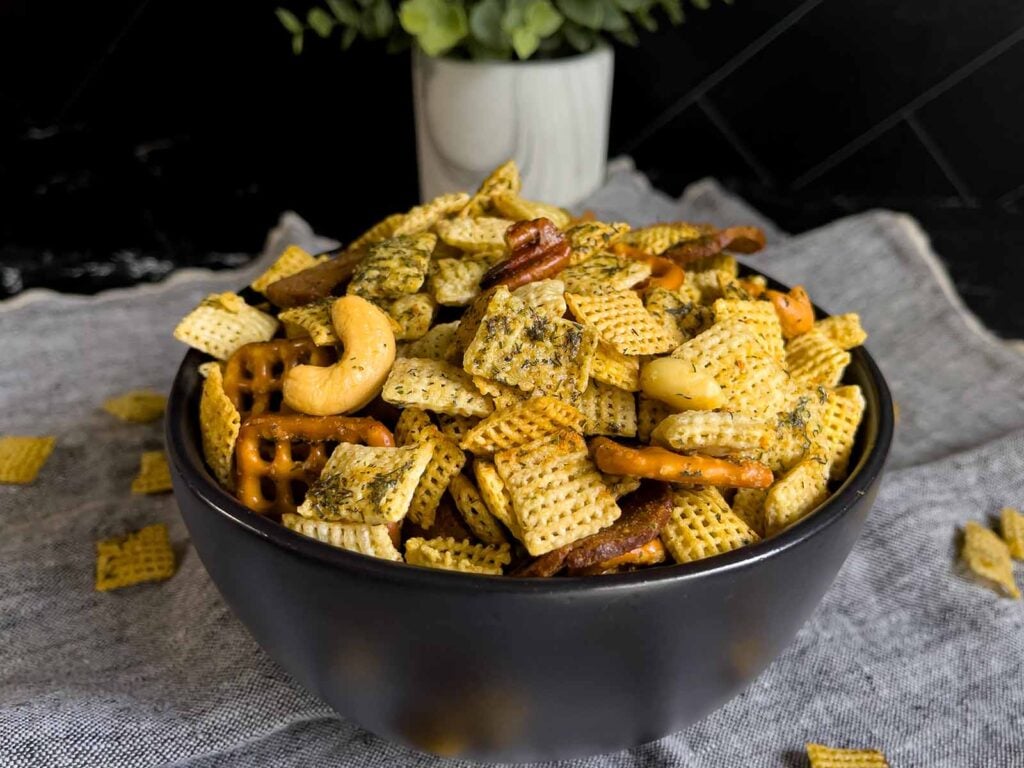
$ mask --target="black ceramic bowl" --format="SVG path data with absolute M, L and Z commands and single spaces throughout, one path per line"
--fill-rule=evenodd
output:
M 860 385 L 868 404 L 847 480 L 817 511 L 770 540 L 704 561 L 613 576 L 542 579 L 479 576 L 419 568 L 365 557 L 303 537 L 246 509 L 214 481 L 203 463 L 197 414 L 201 383 L 197 368 L 204 356 L 188 353 L 174 381 L 167 417 L 167 441 L 177 502 L 199 555 L 226 601 L 267 653 L 299 681 L 343 715 L 380 736 L 424 751 L 483 760 L 522 761 L 576 757 L 615 751 L 657 739 L 692 724 L 742 691 L 787 645 L 823 596 L 855 543 L 874 500 L 893 433 L 892 401 L 887 386 L 869 353 L 855 349 L 845 380 Z

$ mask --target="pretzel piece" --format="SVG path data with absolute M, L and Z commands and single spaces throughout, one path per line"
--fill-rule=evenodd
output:
M 335 362 L 337 355 L 332 346 L 318 346 L 314 340 L 307 338 L 296 338 L 246 344 L 238 349 L 228 360 L 223 374 L 223 390 L 242 417 L 270 412 L 288 412 L 281 395 L 284 380 L 288 371 L 300 365 L 326 366 Z
M 659 447 L 630 448 L 603 437 L 597 437 L 592 444 L 592 450 L 596 464 L 602 471 L 610 474 L 629 475 L 676 483 L 730 487 L 766 488 L 773 482 L 773 474 L 767 466 L 753 461 L 743 461 L 735 462 L 707 456 L 695 455 L 688 456 L 675 453 Z

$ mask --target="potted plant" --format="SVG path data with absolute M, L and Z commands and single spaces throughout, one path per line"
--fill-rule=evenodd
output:
M 292 36 L 293 51 L 301 53 L 308 33 L 325 39 L 337 34 L 345 50 L 359 38 L 384 41 L 391 52 L 413 46 L 413 78 L 420 190 L 424 200 L 450 190 L 474 187 L 489 170 L 509 158 L 515 159 L 523 176 L 524 195 L 571 207 L 603 183 L 606 163 L 614 55 L 609 39 L 636 45 L 636 28 L 656 30 L 659 14 L 675 25 L 683 21 L 682 0 L 324 0 L 301 15 L 279 7 L 276 16 Z M 698 7 L 704 8 L 710 0 L 691 0 Z

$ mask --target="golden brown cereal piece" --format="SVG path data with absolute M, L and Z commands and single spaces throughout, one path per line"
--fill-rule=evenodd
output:
M 467 541 L 457 541 L 452 538 L 438 538 L 427 540 L 417 537 L 406 541 L 405 546 L 406 562 L 412 565 L 471 573 L 494 575 L 501 575 L 503 567 L 510 563 L 511 557 L 508 544 L 493 546 L 471 543 Z
M 774 423 L 775 437 L 769 450 L 762 455 L 762 459 L 776 472 L 784 472 L 803 459 L 812 457 L 825 458 L 826 452 L 821 445 L 825 435 L 823 431 L 824 416 L 829 394 L 824 387 L 806 387 L 788 381 Z
M 697 239 L 713 232 L 714 228 L 707 225 L 700 225 L 683 222 L 656 224 L 634 230 L 624 235 L 620 241 L 652 254 L 657 255 L 663 252 L 673 245 L 685 241 Z
M 439 413 L 467 416 L 486 416 L 494 410 L 490 399 L 478 392 L 469 375 L 458 367 L 446 362 L 421 358 L 401 358 L 396 360 L 383 389 L 382 398 L 387 402 L 400 407 L 416 407 Z
M 425 280 L 436 238 L 431 232 L 411 236 L 393 237 L 370 247 L 368 253 L 356 266 L 346 292 L 369 299 L 392 299 L 419 291 Z
M 438 222 L 436 232 L 443 242 L 461 250 L 473 253 L 480 253 L 503 249 L 505 245 L 505 232 L 515 222 L 507 219 L 487 217 L 462 217 Z
M 569 431 L 562 432 L 495 454 L 495 464 L 511 495 L 522 542 L 531 555 L 538 556 L 595 532 L 615 521 L 621 512 L 588 454 L 586 443 L 579 434 Z
M 780 365 L 763 346 L 761 341 L 751 330 L 750 325 L 737 320 L 729 320 L 715 324 L 674 351 L 671 355 L 689 362 L 698 369 L 710 374 L 720 386 L 725 397 L 725 409 L 738 413 L 767 418 L 777 413 L 786 391 L 787 377 Z
M 764 489 L 743 488 L 737 490 L 733 498 L 731 510 L 760 536 L 765 536 L 764 502 L 768 492 Z
M 491 514 L 505 526 L 517 539 L 521 537 L 521 532 L 516 520 L 511 495 L 493 463 L 478 458 L 474 460 L 473 467 L 474 476 L 482 498 Z
M 377 524 L 398 521 L 407 514 L 419 481 L 432 457 L 435 446 L 430 442 L 402 447 L 375 447 L 343 442 L 336 447 L 318 479 L 308 490 L 305 500 L 297 511 L 300 515 L 310 518 L 344 522 Z
M 469 432 L 482 420 L 478 417 L 456 416 L 444 414 L 438 414 L 437 417 L 438 426 L 443 435 L 457 444 L 461 443 Z
M 458 475 L 466 461 L 466 456 L 453 441 L 444 436 L 438 428 L 431 423 L 428 416 L 422 411 L 410 408 L 404 411 L 396 427 L 396 438 L 400 446 L 428 444 L 432 447 L 432 457 L 420 477 L 408 509 L 408 515 L 412 522 L 428 530 L 433 523 L 440 500 L 453 478 Z
M 732 512 L 717 488 L 705 488 L 694 490 L 672 487 L 672 515 L 660 534 L 667 550 L 678 563 L 686 563 L 725 553 L 757 542 L 760 538 L 757 533 L 738 516 Z
M 394 438 L 386 427 L 375 419 L 340 416 L 317 417 L 298 414 L 265 414 L 246 418 L 239 431 L 235 444 L 237 496 L 246 507 L 260 514 L 279 514 L 295 512 L 308 487 L 320 477 L 334 445 L 340 442 L 364 442 L 377 447 L 394 446 Z
M 681 484 L 763 488 L 772 484 L 773 474 L 767 466 L 753 461 L 734 461 L 700 455 L 683 455 L 655 446 L 636 448 L 623 445 L 604 437 L 598 437 L 592 441 L 592 449 L 595 462 L 602 472 L 618 475 L 628 475 Z
M 449 351 L 453 345 L 458 326 L 458 321 L 435 325 L 423 336 L 404 346 L 399 352 L 399 357 L 418 358 L 424 358 L 438 360 L 446 360 Z
M 584 435 L 607 435 L 625 437 L 632 437 L 636 435 L 637 425 L 635 398 L 631 392 L 597 381 L 592 380 L 584 393 L 579 405 L 579 410 L 585 417 Z
M 806 750 L 810 763 L 810 768 L 890 768 L 883 753 L 875 750 L 835 748 L 813 743 L 806 743 Z
M 719 252 L 693 261 L 688 265 L 687 272 L 688 276 L 701 273 L 718 273 L 731 278 L 738 278 L 739 266 L 736 258 L 728 254 Z
M 51 454 L 56 441 L 55 437 L 13 436 L 0 436 L 0 484 L 27 484 L 33 482 Z
M 785 351 L 782 326 L 775 308 L 771 302 L 750 300 L 723 299 L 714 301 L 713 310 L 716 322 L 731 320 L 739 320 L 751 325 L 751 331 L 762 341 L 762 345 L 773 357 L 781 362 L 785 360 Z
M 468 306 L 480 292 L 480 281 L 491 265 L 489 261 L 483 259 L 461 258 L 442 258 L 433 260 L 428 279 L 428 289 L 438 303 L 445 306 Z
M 147 423 L 157 420 L 163 415 L 166 404 L 166 395 L 148 390 L 133 390 L 116 397 L 106 400 L 103 405 L 104 410 L 125 422 L 140 423 Z
M 694 304 L 683 297 L 680 293 L 660 287 L 652 287 L 645 292 L 645 308 L 666 327 L 668 333 L 678 340 L 677 346 L 692 336 L 697 326 L 694 310 Z
M 514 221 L 532 220 L 539 218 L 547 218 L 560 229 L 567 227 L 571 221 L 571 215 L 563 209 L 553 205 L 523 199 L 514 193 L 502 193 L 492 196 L 491 203 L 498 213 L 505 218 Z
M 641 443 L 649 443 L 653 431 L 657 425 L 673 412 L 667 405 L 660 401 L 648 397 L 641 392 L 638 396 L 638 429 L 637 436 Z
M 437 224 L 443 219 L 464 209 L 470 198 L 466 193 L 459 192 L 442 195 L 426 203 L 412 208 L 395 224 L 391 237 L 409 236 L 418 235 L 426 232 Z
M 278 326 L 276 319 L 246 304 L 242 298 L 233 293 L 210 294 L 191 312 L 182 319 L 174 330 L 174 337 L 192 347 L 222 360 L 226 359 L 240 347 L 249 342 L 267 341 L 273 336 Z
M 437 304 L 431 295 L 426 293 L 417 293 L 400 297 L 386 306 L 385 310 L 393 322 L 395 327 L 394 332 L 396 340 L 415 340 L 423 337 L 429 330 Z
M 771 536 L 806 516 L 828 498 L 828 483 L 829 466 L 826 461 L 811 458 L 800 461 L 774 483 L 768 491 L 764 503 L 765 526 L 766 534 Z
M 300 327 L 313 341 L 315 345 L 322 346 L 333 345 L 339 343 L 331 318 L 331 307 L 336 299 L 329 297 L 309 304 L 291 308 L 281 312 L 277 317 L 281 322 Z
M 641 479 L 637 477 L 622 475 L 617 475 L 602 473 L 602 477 L 606 485 L 614 498 L 619 499 L 624 496 L 637 490 L 641 484 Z
M 1014 508 L 1006 507 L 1001 510 L 1000 521 L 1002 538 L 1006 543 L 1013 558 L 1024 561 L 1024 515 Z
M 492 515 L 475 484 L 469 478 L 462 474 L 458 474 L 452 478 L 449 487 L 452 497 L 463 519 L 474 535 L 482 542 L 489 545 L 500 545 L 508 542 L 507 538 L 496 518 Z
M 581 294 L 594 294 L 609 291 L 623 291 L 633 288 L 648 279 L 651 274 L 651 268 L 649 264 L 608 253 L 596 255 L 582 263 L 568 268 L 561 272 L 559 278 L 564 282 L 566 292 Z
M 592 379 L 630 392 L 637 392 L 640 388 L 640 357 L 624 355 L 606 342 L 600 340 L 597 345 L 590 373 Z
M 514 290 L 511 294 L 531 307 L 540 315 L 554 319 L 562 318 L 566 314 L 567 307 L 564 297 L 565 288 L 563 282 L 558 279 L 544 279 L 529 283 Z
M 1021 593 L 1014 580 L 1010 550 L 1006 543 L 994 532 L 974 521 L 969 521 L 964 528 L 964 540 L 961 556 L 965 564 L 971 573 L 988 586 L 1006 596 L 1020 600 Z
M 247 344 L 239 348 L 228 361 L 224 369 L 222 387 L 227 396 L 242 417 L 270 412 L 283 412 L 288 410 L 283 403 L 282 389 L 286 374 L 299 365 L 327 366 L 335 362 L 337 357 L 334 347 L 318 346 L 309 338 L 275 339 L 270 341 Z
M 327 260 L 327 256 L 315 257 L 297 245 L 289 245 L 281 254 L 272 265 L 251 283 L 250 287 L 261 294 L 265 294 L 268 286 L 277 281 L 296 274 Z
M 291 530 L 329 545 L 370 556 L 393 561 L 402 561 L 402 556 L 395 546 L 387 524 L 347 523 L 308 519 L 297 514 L 286 513 L 282 515 L 282 524 Z
M 583 295 L 566 292 L 566 301 L 575 318 L 583 324 L 595 328 L 600 338 L 625 355 L 649 355 L 666 353 L 676 348 L 678 338 L 667 331 L 663 324 L 645 309 L 638 295 L 632 291 L 619 291 L 593 295 Z
M 395 425 L 394 436 L 397 445 L 402 446 L 417 443 L 423 438 L 425 433 L 430 431 L 434 426 L 430 416 L 422 409 L 412 407 L 403 409 Z
M 489 456 L 499 451 L 521 445 L 565 429 L 581 432 L 585 424 L 585 416 L 572 405 L 554 397 L 540 396 L 494 412 L 470 430 L 460 444 L 462 448 L 480 456 Z
M 463 361 L 466 372 L 518 388 L 525 392 L 537 391 L 571 401 L 576 400 L 586 388 L 598 338 L 594 331 L 571 321 L 549 318 L 537 313 L 518 298 L 512 297 L 506 287 L 500 286 L 489 297 L 486 309 L 464 354 Z
M 131 493 L 136 494 L 154 494 L 172 491 L 172 485 L 169 467 L 165 453 L 160 450 L 144 452 L 141 457 L 140 470 L 131 483 Z
M 585 221 L 576 224 L 566 231 L 566 237 L 570 245 L 572 254 L 568 263 L 572 266 L 580 265 L 598 254 L 609 250 L 610 246 L 622 239 L 630 230 L 629 225 L 621 222 L 611 223 L 596 221 Z
M 732 454 L 754 454 L 769 449 L 775 433 L 765 421 L 752 417 L 728 412 L 710 411 L 687 411 L 668 416 L 652 431 L 651 440 L 665 447 L 684 452 L 697 452 L 712 456 L 724 456 Z
M 241 416 L 225 390 L 224 378 L 220 365 L 213 363 L 200 368 L 205 377 L 200 403 L 200 428 L 205 461 L 216 479 L 221 485 L 229 490 L 234 489 L 234 451 L 241 423 Z
M 491 397 L 494 402 L 495 411 L 513 407 L 542 393 L 538 391 L 531 393 L 522 391 L 517 387 L 505 384 L 480 376 L 473 376 L 473 384 L 481 394 Z
M 769 289 L 764 292 L 765 298 L 772 303 L 780 323 L 783 335 L 787 339 L 792 339 L 813 329 L 814 325 L 814 309 L 809 296 L 803 286 L 797 285 L 787 292 L 783 292 Z
M 175 558 L 170 544 L 166 525 L 161 523 L 148 526 L 126 535 L 97 542 L 96 546 L 97 556 L 95 590 L 108 591 L 147 582 L 163 581 L 173 577 L 175 570 Z
M 813 330 L 797 337 L 788 343 L 786 351 L 786 364 L 792 378 L 799 383 L 812 386 L 819 385 L 830 387 L 837 387 L 851 358 L 850 353 L 842 349 L 834 342 L 819 332 Z
M 845 479 L 853 449 L 855 439 L 866 405 L 864 398 L 859 387 L 854 385 L 837 388 L 828 392 L 818 433 L 814 437 L 812 451 L 830 462 L 830 480 L 837 481 Z
M 493 199 L 497 196 L 507 194 L 518 195 L 521 188 L 521 181 L 518 169 L 514 161 L 511 159 L 494 170 L 481 184 L 479 188 L 457 215 L 461 217 L 470 217 L 481 216 L 491 211 Z
M 858 313 L 848 313 L 846 314 L 833 316 L 820 320 L 814 324 L 814 330 L 827 337 L 843 350 L 849 350 L 863 344 L 867 338 L 867 334 L 862 327 Z
M 371 227 L 350 243 L 346 248 L 346 252 L 357 252 L 366 250 L 367 248 L 395 235 L 395 230 L 405 217 L 404 213 L 395 213 L 388 216 Z

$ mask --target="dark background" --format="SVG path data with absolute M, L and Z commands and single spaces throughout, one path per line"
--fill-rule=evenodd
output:
M 382 216 L 417 202 L 409 55 L 391 56 L 366 42 L 343 54 L 334 42 L 314 41 L 296 58 L 272 11 L 279 2 L 225 2 L 0 0 L 0 297 L 37 285 L 84 292 L 163 277 L 177 265 L 234 266 L 256 251 L 281 210 L 296 209 L 323 233 L 345 240 Z M 642 37 L 640 48 L 618 47 L 610 155 L 631 154 L 656 185 L 673 194 L 700 177 L 714 175 L 791 231 L 799 232 L 846 213 L 884 205 L 920 217 L 969 304 L 1005 335 L 1024 336 L 1024 315 L 1015 311 L 1024 273 L 1024 8 L 1020 0 L 979 3 L 914 0 L 738 0 L 703 12 L 690 9 L 685 26 Z

